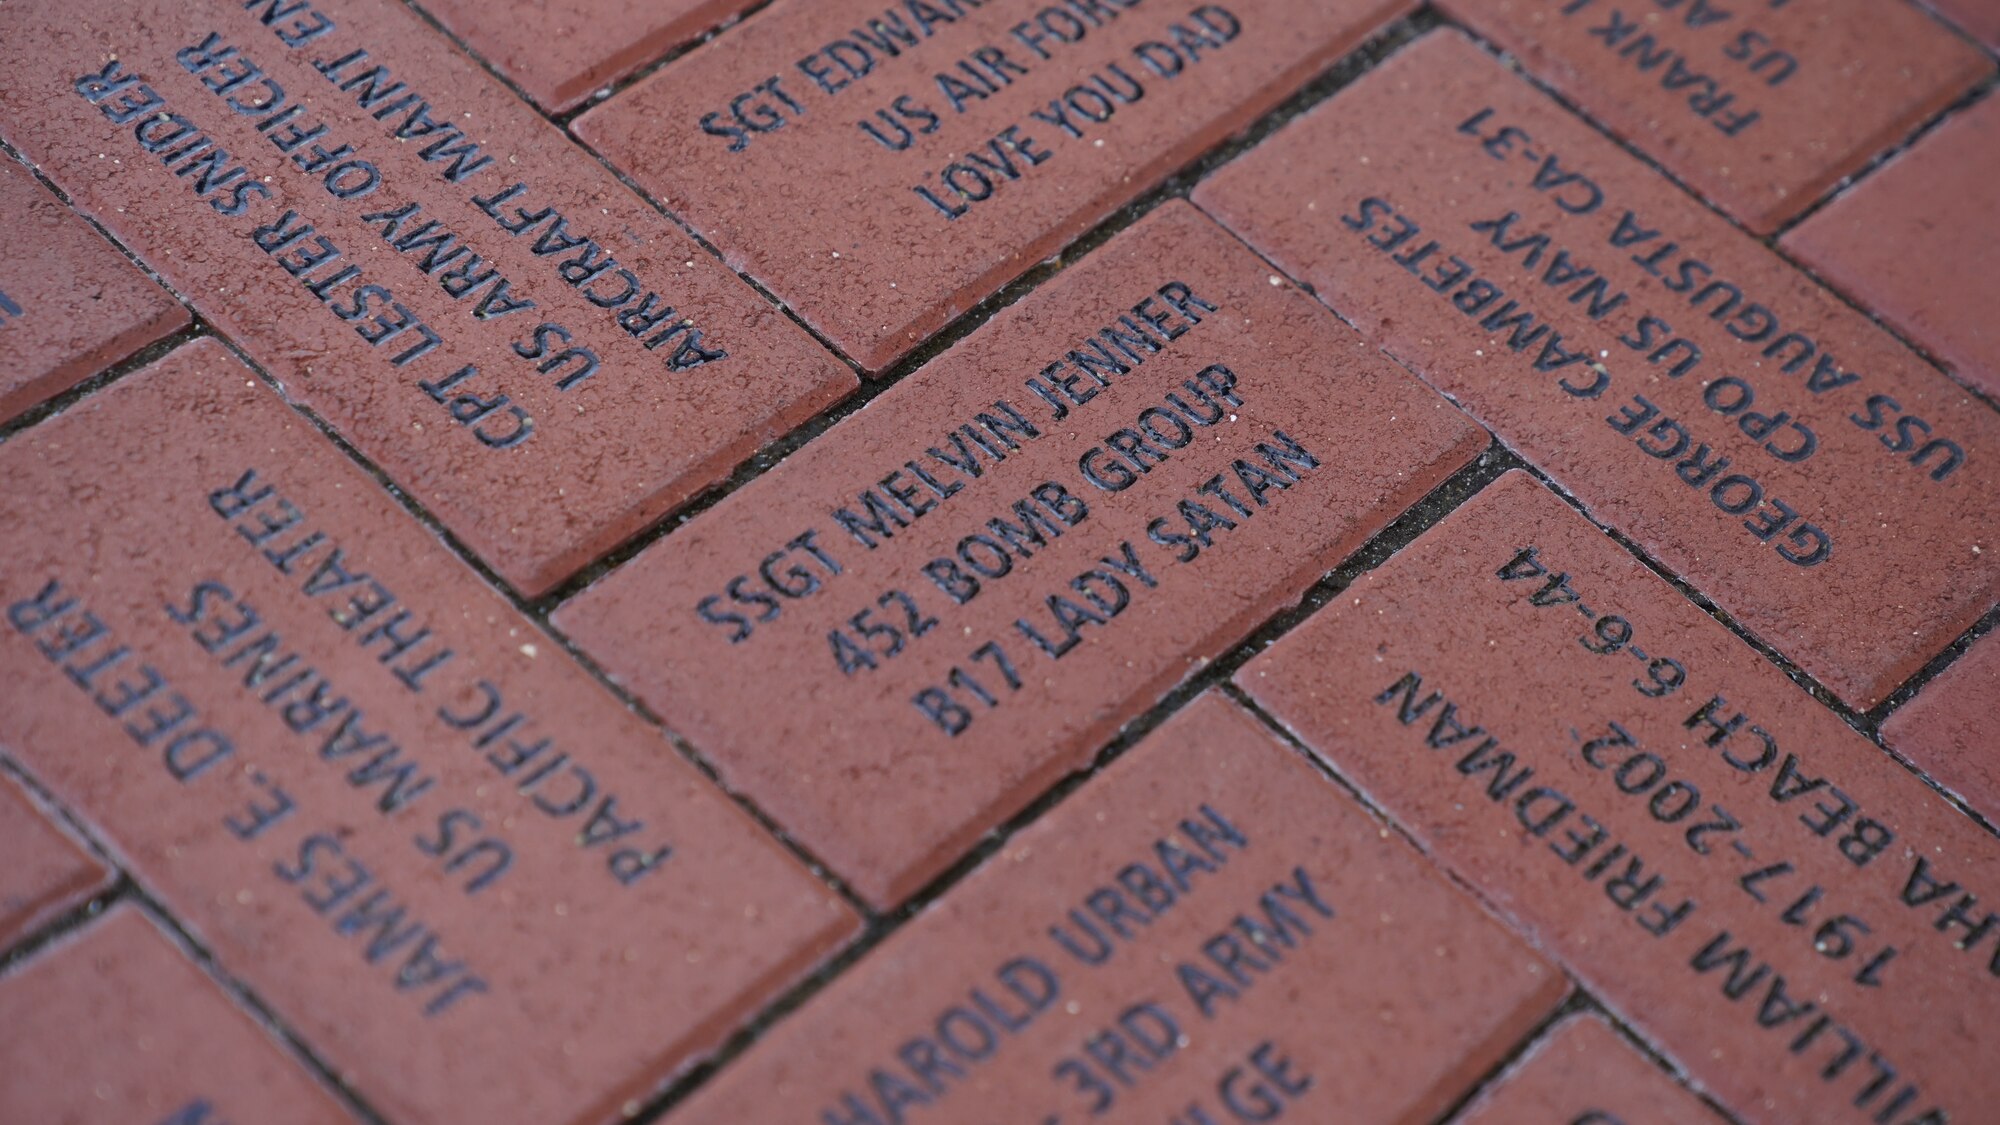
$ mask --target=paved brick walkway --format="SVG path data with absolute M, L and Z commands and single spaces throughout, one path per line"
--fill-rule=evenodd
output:
M 1976 0 L 661 0 L 11 0 L 0 11 L 0 1123 L 394 1125 L 1296 1123 L 1977 1125 L 2000 1103 L 2000 771 L 2000 511 L 1996 27 Z

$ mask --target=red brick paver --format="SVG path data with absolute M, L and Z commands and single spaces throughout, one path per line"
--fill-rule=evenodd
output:
M 1265 1120 L 1412 1122 L 1431 1119 L 1562 997 L 1561 976 L 1436 876 L 1401 840 L 1391 839 L 1349 798 L 1230 702 L 1205 695 L 1059 808 L 1011 840 L 977 872 L 860 964 L 671 1119 L 678 1125 L 735 1125 L 756 1121 L 981 1121 L 1001 1106 L 1013 1121 L 1248 1121 Z
M 0 523 L 15 531 L 0 549 L 0 677 L 19 693 L 0 714 L 0 743 L 109 840 L 133 873 L 369 1100 L 396 1118 L 444 1124 L 512 1119 L 579 1124 L 612 1120 L 854 929 L 848 910 L 597 684 L 216 343 L 200 340 L 0 448 Z M 107 460 L 102 434 L 134 454 Z
M 1991 820 L 2000 820 L 2000 741 L 1995 725 L 2000 719 L 2000 635 L 1988 634 L 1891 716 L 1881 728 L 1885 742 L 1947 788 L 1961 795 L 1974 809 Z
M 321 413 L 517 589 L 538 595 L 853 385 L 853 379 L 798 329 L 395 0 L 347 0 L 337 6 L 216 0 L 21 0 L 0 12 L 0 135 L 17 144 L 300 400 Z M 89 20 L 57 19 L 58 10 L 91 12 Z
M 2000 50 L 2000 5 L 1991 0 L 1922 0 L 1970 35 L 1990 48 Z
M 1751 1123 L 1977 1118 L 1996 1089 L 1993 1074 L 1956 1061 L 1993 1050 L 1979 1016 L 2000 993 L 2000 843 L 1932 792 L 1524 472 L 1491 486 L 1238 673 L 1237 682 L 1329 764 L 1382 806 L 1698 1081 Z
M 1310 584 L 1487 444 L 1477 427 L 1270 271 L 1190 206 L 1166 207 L 894 388 L 769 474 L 601 581 L 556 614 L 556 624 L 716 761 L 726 782 L 749 793 L 875 903 L 896 903 L 1063 773 L 1080 767 L 1111 733 Z
M 1992 397 L 2000 397 L 2000 323 L 1996 323 L 1991 263 L 2000 253 L 2000 230 L 1994 222 L 2000 176 L 2000 97 L 1986 96 L 1787 234 L 1782 245 L 1827 281 L 1937 355 L 1958 377 Z
M 0 777 L 0 952 L 65 910 L 75 907 L 110 884 L 110 875 L 102 865 L 11 781 Z
M 1989 761 L 2000 702 L 2000 408 L 1991 371 L 1993 38 L 1978 0 L 0 0 L 0 461 L 0 1124 L 1071 1125 L 1973 1125 L 2000 1103 L 1993 1007 L 2000 981 L 2000 774 Z
M 422 6 L 546 110 L 560 112 L 575 108 L 603 84 L 618 78 L 754 4 L 757 0 L 540 0 L 532 5 L 495 3 L 490 0 L 423 0 Z
M 1966 629 L 2000 597 L 2000 416 L 1781 259 L 1690 199 L 1453 32 L 1438 32 L 1405 50 L 1201 185 L 1195 199 L 1319 293 L 1322 299 L 1551 474 L 1590 508 L 1843 698 L 1872 707 Z
M 263 1029 L 233 1003 L 135 907 L 118 906 L 78 934 L 67 936 L 0 980 L 0 1120 L 45 1125 L 95 1125 L 102 1122 L 142 1122 L 148 1125 L 217 1125 L 228 1122 L 284 1122 L 299 1125 L 352 1125 L 356 1121 Z
M 1522 60 L 1524 66 L 1757 233 L 1768 233 L 1812 205 L 1826 190 L 1899 141 L 1993 70 L 1993 62 L 1907 0 L 1442 0 L 1439 5 Z
M 6 237 L 0 240 L 0 370 L 0 423 L 8 420 L 188 324 L 187 311 L 17 164 L 0 158 L 0 215 L 6 216 Z
M 578 133 L 683 215 L 735 265 L 763 281 L 864 368 L 881 369 L 960 313 L 1273 104 L 1410 4 L 1409 0 L 1236 0 L 1226 5 L 1112 3 L 945 5 L 959 14 L 918 19 L 912 6 L 872 0 L 783 0 L 578 121 Z
M 1626 1042 L 1601 1018 L 1586 1015 L 1569 1018 L 1539 1041 L 1493 1089 L 1487 1091 L 1456 1121 L 1456 1125 L 1723 1125 L 1723 1119 Z

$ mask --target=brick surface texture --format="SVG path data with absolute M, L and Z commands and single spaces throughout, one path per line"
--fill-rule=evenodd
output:
M 2000 4 L 1963 0 L 12 0 L 0 4 L 0 1123 L 391 1125 L 1980 1125 L 2000 1097 L 2000 280 Z

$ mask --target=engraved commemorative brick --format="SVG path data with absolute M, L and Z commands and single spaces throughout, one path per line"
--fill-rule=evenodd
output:
M 1959 97 L 1993 69 L 1992 61 L 1907 0 L 1441 0 L 1440 6 L 1518 57 L 1525 67 L 1755 232 L 1768 234 Z
M 4 216 L 6 235 L 0 239 L 0 358 L 0 422 L 4 422 L 189 323 L 185 309 L 12 160 L 0 156 L 0 216 Z
M 37 807 L 14 783 L 0 775 L 0 951 L 43 924 L 110 885 L 110 872 Z
M 1881 725 L 1884 742 L 1946 788 L 1955 792 L 1989 820 L 2000 820 L 2000 761 L 1995 761 L 1995 750 L 2000 744 L 1995 725 L 2000 719 L 2000 634 L 1990 633 L 1979 640 Z
M 603 84 L 619 78 L 753 5 L 756 0 L 546 0 L 531 5 L 496 3 L 486 0 L 425 0 L 422 6 L 522 89 L 535 102 L 550 112 L 570 111 Z
M 109 843 L 128 871 L 364 1098 L 391 1120 L 488 1125 L 499 1120 L 587 1124 L 614 1120 L 855 929 L 851 912 L 688 764 L 217 343 L 202 339 L 1 446 L 0 677 L 11 693 L 0 713 L 0 742 Z
M 1986 96 L 1840 196 L 1785 236 L 1783 246 L 1820 276 L 1936 356 L 1963 381 L 2000 399 L 2000 326 L 1994 318 L 1996 292 L 1991 263 L 2000 255 L 2000 218 L 1995 218 L 1996 183 L 2000 183 L 2000 97 Z
M 1434 1120 L 1562 998 L 1564 979 L 1239 707 L 1212 693 L 1199 699 L 997 853 L 669 1116 L 678 1125 L 808 1122 L 838 1125 L 1009 1120 L 1054 1125 L 1103 1120 L 1239 1125 L 1255 1122 L 1417 1122 Z
M 1225 3 L 1095 0 L 783 0 L 578 119 L 576 131 L 723 251 L 731 264 L 757 278 L 865 369 L 878 370 L 1232 131 L 1247 125 L 1381 25 L 1415 5 L 1409 0 L 1229 0 Z
M 899 901 L 1063 774 L 1081 767 L 1108 736 L 1322 575 L 1485 446 L 1486 434 L 1270 270 L 1189 205 L 1163 206 L 772 470 L 659 542 L 556 611 L 556 624 L 703 752 L 723 775 L 877 904 Z
M 1417 42 L 1199 187 L 1195 199 L 1550 475 L 1586 506 L 1835 693 L 1860 708 L 1873 707 L 2000 599 L 2000 416 L 1797 269 L 1679 191 L 1455 32 L 1443 31 Z
M 1497 481 L 1245 667 L 1237 683 L 1370 798 L 1728 1109 L 1754 1125 L 1944 1125 L 1989 1117 L 2000 1076 L 1965 1060 L 1993 1057 L 1999 1036 L 1990 1020 L 2000 983 L 2000 843 L 1525 473 Z
M 1598 1015 L 1571 1016 L 1541 1040 L 1501 1080 L 1455 1120 L 1456 1125 L 1723 1125 L 1725 1120 L 1633 1048 Z
M 0 9 L 0 131 L 295 396 L 329 422 L 519 591 L 534 596 L 728 471 L 751 451 L 854 386 L 853 376 L 786 318 L 397 0 L 18 0 Z
M 67 936 L 0 980 L 0 1120 L 25 1125 L 223 1125 L 234 1122 L 284 1122 L 290 1125 L 354 1125 L 355 1119 L 293 1058 L 275 1036 L 257 1025 L 136 908 L 119 905 L 78 934 Z

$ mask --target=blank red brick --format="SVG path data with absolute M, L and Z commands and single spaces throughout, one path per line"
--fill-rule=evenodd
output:
M 1170 204 L 1106 244 L 784 462 L 622 566 L 556 611 L 555 622 L 716 765 L 725 783 L 750 797 L 874 903 L 892 905 L 944 869 L 984 833 L 1090 757 L 1116 730 L 1291 599 L 1485 447 L 1485 434 L 1186 205 Z
M 422 6 L 546 110 L 557 114 L 575 108 L 598 88 L 625 75 L 755 4 L 755 0 L 542 0 L 533 4 L 503 4 L 480 0 L 426 0 Z
M 2000 988 L 2000 843 L 1524 472 L 1491 485 L 1245 667 L 1236 681 L 1311 749 L 1412 832 L 1422 847 L 1469 883 L 1728 1110 L 1754 1124 L 1979 1121 L 2000 1091 L 2000 1075 L 1964 1060 L 1993 1057 L 2000 1034 L 1987 1019 Z
M 16 163 L 0 157 L 0 215 L 6 216 L 7 234 L 0 242 L 0 385 L 1 423 L 188 324 L 186 310 Z
M 1246 126 L 1392 18 L 1414 7 L 1412 0 L 1231 0 L 1227 3 L 922 4 L 877 0 L 783 0 L 579 118 L 575 131 L 870 372 L 884 368 L 949 322 L 1231 133 Z
M 2000 218 L 1996 217 L 1996 183 L 2000 183 L 2000 98 L 1989 96 L 1955 116 L 1898 157 L 1845 192 L 1785 236 L 1783 246 L 1823 278 L 1933 354 L 1965 382 L 2000 399 L 2000 324 L 1995 323 L 1996 293 L 1991 264 L 2000 254 Z
M 1992 73 L 1993 61 L 1906 0 L 1814 0 L 1810 4 L 1657 0 L 1441 0 L 1440 6 L 1515 56 L 1532 72 L 1757 234 L 1772 232 Z
M 1724 1125 L 1724 1119 L 1632 1047 L 1598 1015 L 1580 1015 L 1569 1018 L 1543 1038 L 1495 1085 L 1454 1121 L 1459 1125 Z
M 1882 724 L 1883 741 L 1942 785 L 1962 796 L 1974 809 L 1990 819 L 2000 820 L 2000 762 L 1995 759 L 2000 744 L 2000 634 L 1990 634 L 1980 639 Z
M 238 1008 L 140 910 L 123 905 L 0 978 L 0 1120 L 41 1125 L 94 1125 L 111 1122 L 151 1125 L 221 1125 L 226 1122 L 284 1122 L 288 1125 L 352 1125 L 356 1121 L 288 1052 L 279 1040 Z
M 1807 276 L 1679 191 L 1459 35 L 1445 30 L 1413 44 L 1198 187 L 1196 199 L 1388 351 L 1456 401 L 1615 528 L 1840 697 L 1862 709 L 1876 705 L 2000 600 L 2000 416 Z
M 1990 0 L 1923 0 L 1930 6 L 1967 33 L 1990 48 L 2000 49 L 2000 5 Z
M 1563 977 L 1438 876 L 1433 868 L 1241 710 L 1213 694 L 1197 700 L 1064 803 L 1006 842 L 994 856 L 669 1115 L 676 1125 L 724 1125 L 784 1121 L 841 1123 L 1014 1121 L 1415 1122 L 1434 1120 L 1562 998 Z
M 322 416 L 516 589 L 534 597 L 731 470 L 751 453 L 856 385 L 854 377 L 795 325 L 398 0 L 245 4 L 239 0 L 18 0 L 0 11 L 0 131 L 298 399 Z
M 854 915 L 688 764 L 221 347 L 203 339 L 0 446 L 0 523 L 11 530 L 0 550 L 0 677 L 12 694 L 0 714 L 0 742 L 107 841 L 127 870 L 369 1103 L 391 1120 L 477 1125 L 510 1120 L 589 1125 L 616 1119 L 855 931 Z
M 12 782 L 0 776 L 0 951 L 109 885 L 112 877 L 102 864 L 61 829 Z

